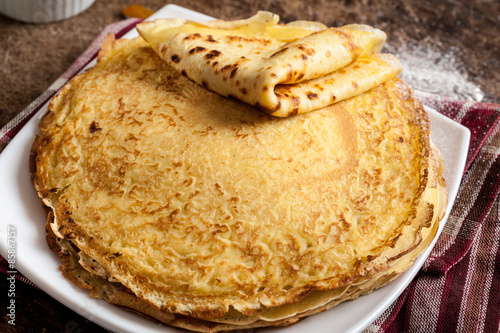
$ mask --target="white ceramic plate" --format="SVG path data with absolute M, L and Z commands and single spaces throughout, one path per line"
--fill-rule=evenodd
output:
M 92 299 L 86 291 L 75 286 L 63 278 L 58 268 L 60 260 L 47 246 L 45 240 L 45 218 L 40 201 L 31 183 L 28 165 L 30 148 L 37 132 L 37 127 L 40 119 L 47 109 L 46 104 L 23 128 L 0 155 L 0 217 L 0 254 L 7 258 L 7 234 L 9 225 L 15 227 L 17 234 L 14 239 L 16 243 L 16 268 L 44 291 L 68 307 L 90 320 L 110 330 L 117 332 L 142 332 L 146 333 L 163 332 L 185 332 L 172 328 L 163 326 L 100 300 Z M 418 271 L 434 245 L 435 240 L 429 249 L 417 259 L 413 267 L 389 285 L 354 301 L 344 303 L 330 310 L 310 317 L 293 326 L 278 331 L 283 332 L 358 332 L 364 329 L 392 304 L 411 281 Z M 460 183 L 466 159 L 470 134 L 469 130 L 445 117 L 428 107 L 431 123 L 433 140 L 440 150 L 445 160 L 444 177 L 448 186 L 449 201 L 445 218 L 441 221 L 438 235 L 440 234 L 454 202 Z M 199 21 L 211 19 L 210 17 L 173 5 L 167 5 L 155 14 L 152 18 L 180 17 Z M 133 30 L 125 36 L 130 38 L 138 34 Z M 267 329 L 260 332 L 277 332 L 277 329 Z

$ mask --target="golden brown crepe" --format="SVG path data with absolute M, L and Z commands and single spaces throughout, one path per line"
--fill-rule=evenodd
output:
M 213 21 L 202 24 L 178 19 L 165 19 L 142 23 L 137 26 L 138 31 L 170 66 L 207 89 L 228 97 L 232 97 L 258 107 L 270 114 L 282 117 L 304 113 L 324 107 L 364 92 L 394 77 L 401 72 L 402 66 L 393 55 L 378 53 L 386 40 L 385 32 L 365 25 L 353 24 L 338 28 L 329 28 L 316 22 L 297 21 L 284 25 L 278 25 L 278 15 L 262 11 L 249 19 L 234 21 Z
M 48 209 L 49 245 L 64 256 L 61 268 L 70 280 L 91 290 L 91 294 L 174 326 L 205 332 L 267 326 L 289 325 L 304 317 L 329 308 L 343 301 L 356 298 L 386 284 L 408 269 L 433 238 L 447 202 L 440 155 L 430 141 L 429 120 L 422 106 L 403 82 L 394 78 L 365 93 L 317 111 L 294 117 L 274 118 L 247 104 L 225 98 L 191 82 L 159 58 L 145 41 L 140 38 L 131 41 L 106 39 L 96 67 L 77 76 L 51 101 L 48 112 L 40 125 L 41 134 L 33 145 L 33 174 L 35 187 Z

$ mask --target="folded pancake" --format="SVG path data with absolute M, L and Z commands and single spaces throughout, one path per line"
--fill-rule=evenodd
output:
M 162 60 L 142 37 L 134 40 L 106 40 L 95 67 L 75 77 L 51 102 L 32 150 L 34 186 L 48 209 L 49 245 L 64 256 L 61 268 L 68 279 L 91 290 L 92 295 L 152 317 L 170 325 L 206 332 L 256 327 L 289 325 L 304 317 L 327 309 L 343 301 L 356 298 L 388 283 L 405 271 L 433 239 L 446 205 L 446 195 L 440 155 L 431 142 L 428 115 L 406 85 L 396 78 L 345 101 L 296 117 L 274 118 L 247 104 L 215 94 L 190 81 Z
M 169 65 L 203 87 L 227 97 L 232 97 L 258 107 L 270 114 L 282 117 L 304 113 L 330 105 L 366 91 L 392 78 L 401 72 L 402 66 L 393 55 L 378 53 L 386 40 L 385 33 L 369 26 L 354 24 L 338 28 L 330 28 L 315 22 L 297 21 L 284 25 L 278 24 L 279 16 L 262 11 L 247 20 L 229 21 L 213 21 L 202 24 L 178 19 L 164 19 L 138 24 L 137 30 Z

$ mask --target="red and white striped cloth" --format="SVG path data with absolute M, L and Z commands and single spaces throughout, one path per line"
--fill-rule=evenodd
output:
M 465 332 L 500 332 L 500 127 L 500 105 L 454 100 L 437 96 L 421 96 L 422 103 L 432 107 L 444 115 L 469 128 L 471 132 L 471 139 L 465 171 L 455 204 L 445 227 L 433 250 L 419 273 L 402 295 L 364 332 Z M 105 35 L 110 32 L 115 33 L 118 38 L 134 27 L 141 20 L 129 19 L 108 26 L 64 74 L 45 92 L 0 131 L 0 153 L 32 116 L 67 82 L 84 67 L 95 58 Z M 7 274 L 7 262 L 0 256 L 0 272 Z M 17 279 L 32 284 L 29 280 L 18 273 Z

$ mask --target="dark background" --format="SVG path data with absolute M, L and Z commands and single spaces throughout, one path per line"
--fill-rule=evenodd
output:
M 191 0 L 167 2 L 163 0 L 97 0 L 88 10 L 77 16 L 61 22 L 39 25 L 22 23 L 0 15 L 0 128 L 5 125 L 53 83 L 86 48 L 106 25 L 123 19 L 121 12 L 127 5 L 141 4 L 155 11 L 169 3 L 176 4 L 215 17 L 227 20 L 245 18 L 255 14 L 257 10 L 266 10 L 279 14 L 282 22 L 287 22 L 299 19 L 320 21 L 329 26 L 338 26 L 351 23 L 364 23 L 384 30 L 388 36 L 386 51 L 394 52 L 406 66 L 402 76 L 414 87 L 420 88 L 423 83 L 422 75 L 432 76 L 441 70 L 445 82 L 431 80 L 423 87 L 448 96 L 489 102 L 500 103 L 500 2 L 491 0 L 460 1 L 456 0 L 352 1 L 244 0 L 240 1 L 220 0 Z M 5 276 L 0 276 L 1 309 L 0 332 L 99 332 L 104 330 L 74 313 L 41 291 L 19 281 L 16 284 L 16 327 L 6 323 L 6 316 L 8 282 Z M 428 74 L 429 67 L 434 70 Z

